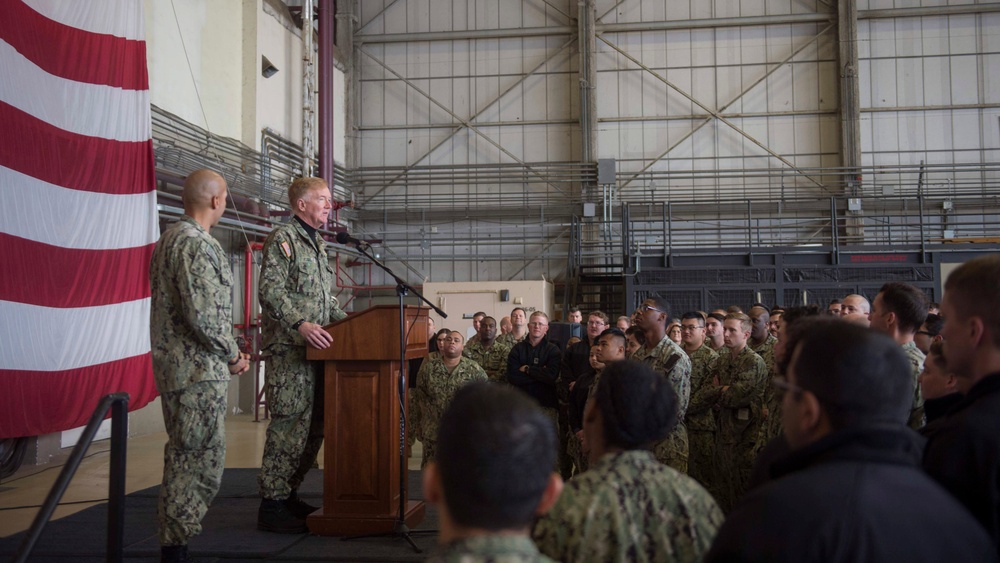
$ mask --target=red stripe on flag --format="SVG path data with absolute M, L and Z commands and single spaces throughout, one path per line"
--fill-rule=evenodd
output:
M 122 303 L 150 297 L 148 268 L 154 244 L 134 248 L 99 250 L 61 248 L 0 232 L 0 262 L 16 266 L 0 268 L 0 300 L 56 308 L 79 308 Z
M 0 37 L 33 63 L 51 74 L 74 81 L 118 87 L 129 90 L 148 90 L 145 42 L 90 32 L 65 25 L 47 18 L 26 5 L 20 0 L 2 0 L 0 11 L 3 15 L 0 19 Z
M 85 425 L 101 398 L 110 393 L 125 392 L 130 395 L 129 412 L 145 406 L 158 395 L 152 374 L 151 353 L 146 353 L 135 357 L 71 370 L 52 372 L 17 370 L 0 370 L 0 430 L 0 438 L 8 438 L 41 435 Z
M 133 142 L 117 141 L 74 134 L 53 126 L 8 104 L 0 103 L 0 165 L 49 183 L 70 189 L 109 194 L 131 194 L 146 193 L 155 190 L 155 177 L 152 140 Z

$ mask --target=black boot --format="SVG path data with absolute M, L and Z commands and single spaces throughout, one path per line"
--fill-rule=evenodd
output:
M 293 490 L 288 498 L 285 502 L 285 505 L 293 515 L 304 520 L 307 516 L 319 508 L 305 502 L 297 495 L 297 491 Z
M 293 534 L 307 533 L 308 529 L 303 519 L 296 516 L 290 511 L 283 500 L 262 499 L 258 514 L 257 529 L 276 533 Z
M 189 563 L 193 561 L 188 554 L 187 545 L 174 545 L 172 546 L 161 546 L 161 563 Z

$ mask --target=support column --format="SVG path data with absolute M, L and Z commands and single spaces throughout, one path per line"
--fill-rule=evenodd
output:
M 336 4 L 335 0 L 319 0 L 319 20 L 318 29 L 319 33 L 318 72 L 318 110 L 319 150 L 318 175 L 323 178 L 332 189 L 334 182 L 334 66 L 334 45 L 336 34 L 336 23 L 335 16 Z
M 857 0 L 838 0 L 838 18 L 841 138 L 842 167 L 844 168 L 844 194 L 849 198 L 858 198 L 861 194 L 861 175 L 860 100 L 858 74 L 858 34 L 857 27 L 858 19 Z M 845 224 L 846 235 L 855 242 L 860 242 L 859 238 L 864 236 L 862 216 L 864 211 L 860 208 L 860 199 L 857 204 L 849 203 Z

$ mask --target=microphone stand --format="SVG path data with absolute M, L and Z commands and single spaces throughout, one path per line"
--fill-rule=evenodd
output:
M 407 362 L 405 356 L 406 340 L 404 298 L 410 291 L 422 302 L 426 304 L 443 318 L 447 318 L 446 313 L 430 302 L 414 288 L 408 284 L 368 251 L 370 247 L 361 240 L 353 244 L 357 250 L 394 279 L 399 306 L 399 346 L 400 376 L 398 380 L 397 392 L 400 409 L 399 422 L 399 500 L 398 515 L 392 531 L 388 534 L 378 534 L 343 538 L 347 540 L 386 535 L 390 535 L 402 538 L 418 553 L 422 553 L 421 549 L 416 545 L 411 536 L 414 532 L 409 529 L 405 521 L 406 493 L 406 485 L 408 478 L 406 453 L 406 430 L 407 426 L 406 393 L 407 385 L 406 380 Z

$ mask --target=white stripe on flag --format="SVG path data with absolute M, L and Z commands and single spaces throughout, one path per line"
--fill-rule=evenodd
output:
M 43 371 L 56 371 L 74 369 L 123 359 L 150 352 L 149 326 L 150 302 L 149 298 L 117 304 L 93 307 L 62 309 L 30 305 L 0 300 L 0 334 L 6 335 L 0 341 L 0 369 Z
M 136 194 L 103 194 L 63 188 L 0 166 L 0 232 L 50 245 L 73 249 L 100 250 L 130 248 L 147 245 L 158 241 L 159 234 L 155 192 Z
M 53 126 L 75 134 L 121 141 L 145 141 L 151 138 L 151 124 L 147 116 L 149 105 L 149 91 L 126 90 L 109 86 L 78 82 L 51 75 L 37 66 L 14 49 L 11 45 L 0 39 L 0 68 L 6 69 L 0 76 L 0 100 Z
M 111 35 L 128 39 L 145 40 L 143 5 L 141 0 L 24 0 L 24 3 L 47 18 L 65 25 L 94 33 Z

